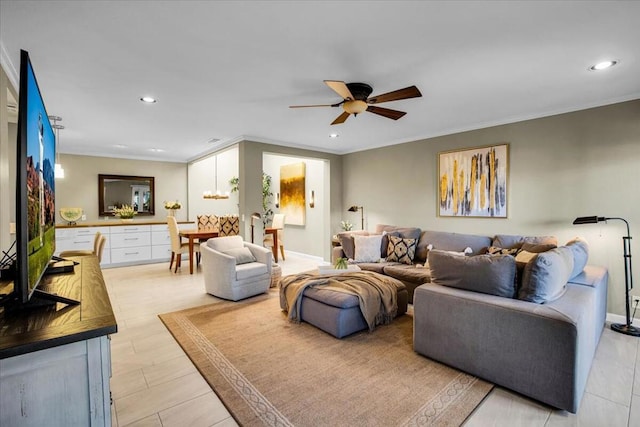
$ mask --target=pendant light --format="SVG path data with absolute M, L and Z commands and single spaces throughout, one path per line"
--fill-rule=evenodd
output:
M 59 131 L 65 128 L 64 126 L 57 123 L 58 121 L 62 121 L 62 118 L 58 116 L 48 116 L 48 118 L 54 122 L 52 126 L 54 130 L 55 134 L 55 145 L 56 149 L 55 152 L 56 156 L 54 170 L 54 175 L 55 179 L 63 179 L 65 176 L 65 172 L 59 160 L 59 150 L 60 146 Z
M 204 199 L 215 199 L 213 200 L 228 199 L 230 198 L 229 192 L 222 193 L 218 188 L 217 182 L 218 176 L 218 168 L 217 163 L 218 157 L 216 154 L 215 159 L 215 186 L 216 190 L 214 194 L 211 190 L 204 191 L 203 196 Z

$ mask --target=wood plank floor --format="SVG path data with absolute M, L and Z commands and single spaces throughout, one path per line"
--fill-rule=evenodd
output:
M 175 274 L 169 271 L 168 263 L 164 263 L 102 270 L 118 324 L 119 333 L 112 335 L 112 371 L 111 386 L 113 398 L 112 414 L 114 426 L 235 426 L 236 423 L 158 318 L 158 314 L 216 302 L 218 299 L 205 293 L 201 269 L 190 276 L 188 266 Z M 612 332 L 607 328 L 603 333 L 591 371 L 580 412 L 576 415 L 558 411 L 497 386 L 464 424 L 469 427 L 502 426 L 554 427 L 559 426 L 617 426 L 640 427 L 640 366 L 639 339 Z M 287 252 L 287 260 L 279 262 L 285 275 L 308 270 L 317 266 L 318 261 Z

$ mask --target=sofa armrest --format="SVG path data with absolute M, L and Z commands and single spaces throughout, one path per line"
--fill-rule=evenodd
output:
M 558 300 L 544 305 L 425 283 L 417 288 L 414 295 L 414 350 L 421 354 L 559 408 L 574 412 L 578 409 L 585 387 L 595 349 L 604 325 L 594 312 L 593 307 L 607 304 L 594 289 L 579 285 L 568 285 L 566 293 Z
M 331 259 L 332 265 L 335 265 L 335 263 L 338 258 L 342 258 L 346 257 L 343 250 L 342 246 L 335 246 L 332 248 L 332 252 Z
M 248 248 L 256 259 L 257 262 L 262 263 L 267 265 L 268 271 L 271 271 L 272 261 L 272 250 L 258 245 L 247 242 L 244 242 L 244 246 Z

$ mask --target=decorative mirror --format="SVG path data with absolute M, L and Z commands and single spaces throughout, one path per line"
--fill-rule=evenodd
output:
M 113 215 L 113 209 L 128 205 L 132 206 L 138 213 L 138 215 L 155 215 L 154 177 L 129 176 L 117 175 L 108 175 L 98 174 L 99 186 L 99 216 L 108 216 Z

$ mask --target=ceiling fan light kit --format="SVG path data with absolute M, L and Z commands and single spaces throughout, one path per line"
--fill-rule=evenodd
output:
M 365 111 L 373 113 L 390 119 L 397 120 L 405 115 L 406 112 L 379 107 L 372 105 L 387 102 L 419 97 L 423 96 L 416 86 L 412 86 L 398 90 L 375 96 L 369 97 L 373 90 L 371 86 L 365 83 L 346 83 L 342 81 L 325 80 L 324 83 L 341 97 L 343 101 L 333 104 L 289 106 L 292 108 L 319 107 L 337 107 L 342 105 L 344 112 L 337 117 L 330 125 L 342 124 L 352 113 L 355 116 Z

